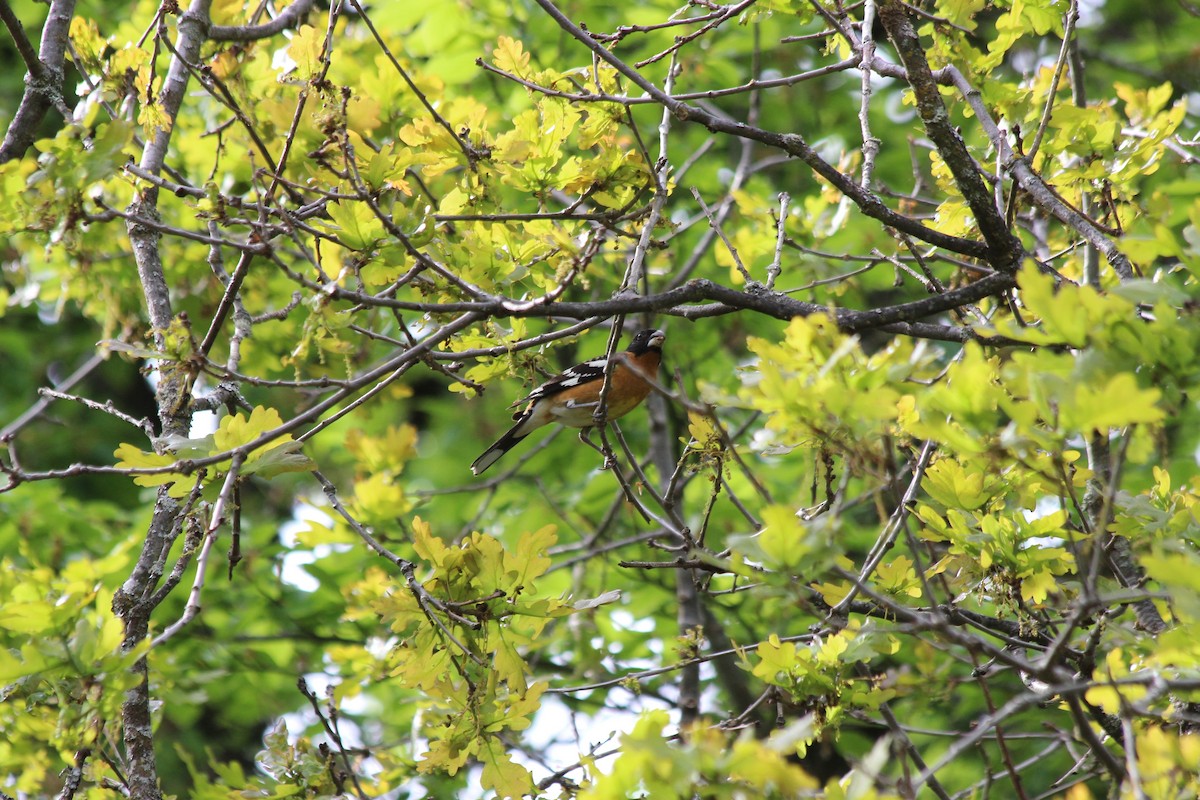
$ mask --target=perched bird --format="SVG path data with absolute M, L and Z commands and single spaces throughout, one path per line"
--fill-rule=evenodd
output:
M 514 413 L 515 424 L 470 465 L 474 475 L 480 474 L 536 429 L 551 423 L 582 429 L 593 427 L 595 423 L 594 414 L 599 405 L 608 359 L 603 357 L 574 365 L 512 405 L 526 404 L 523 410 Z M 608 394 L 605 399 L 605 419 L 610 421 L 629 413 L 648 396 L 652 386 L 640 376 L 656 377 L 659 368 L 665 332 L 654 329 L 643 329 L 635 334 L 625 351 L 615 354 Z

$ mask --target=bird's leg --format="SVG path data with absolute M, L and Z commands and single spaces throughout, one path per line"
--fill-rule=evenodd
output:
M 617 470 L 617 464 L 615 451 L 609 441 L 607 434 L 607 425 L 599 428 L 601 443 L 601 450 L 605 456 L 605 463 L 603 468 Z
M 580 429 L 579 436 L 580 441 L 595 450 L 603 456 L 604 460 L 602 467 L 605 470 L 612 469 L 615 465 L 615 460 L 611 453 L 604 447 L 593 442 L 590 437 L 591 433 L 595 429 L 594 426 Z

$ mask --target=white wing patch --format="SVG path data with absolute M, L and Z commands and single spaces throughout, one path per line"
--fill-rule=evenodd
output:
M 568 369 L 553 379 L 537 387 L 525 397 L 513 404 L 514 407 L 555 395 L 563 391 L 585 383 L 603 378 L 608 358 L 601 357 L 578 364 Z

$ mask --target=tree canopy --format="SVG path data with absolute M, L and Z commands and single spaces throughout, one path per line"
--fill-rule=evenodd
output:
M 1179 798 L 1200 794 L 1200 413 L 1200 122 L 1199 11 L 1193 3 L 1059 0 L 812 0 L 319 2 L 3 0 L 0 337 L 0 797 L 465 798 Z M 469 464 L 510 424 L 507 404 L 575 362 L 617 352 L 644 327 L 665 330 L 664 365 L 644 406 L 579 440 L 552 425 L 477 478 Z

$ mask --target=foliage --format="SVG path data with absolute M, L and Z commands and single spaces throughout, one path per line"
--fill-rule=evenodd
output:
M 12 4 L 41 50 L 10 24 L 0 150 L 0 338 L 5 354 L 0 414 L 0 792 L 17 797 L 544 797 L 583 798 L 1194 797 L 1200 794 L 1200 472 L 1196 468 L 1200 333 L 1200 135 L 1191 5 L 1051 0 L 776 0 L 637 4 L 453 2 L 291 4 L 279 10 L 240 0 L 108 4 Z M 599 431 L 593 450 L 552 432 L 472 481 L 467 464 L 508 422 L 503 406 L 524 389 L 648 325 L 666 329 L 665 368 L 646 407 Z

